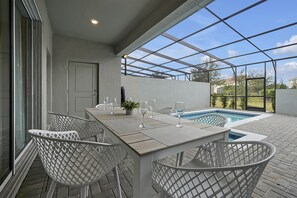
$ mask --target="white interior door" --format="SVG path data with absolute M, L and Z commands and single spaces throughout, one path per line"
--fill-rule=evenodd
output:
M 70 61 L 69 63 L 68 74 L 68 114 L 77 116 L 84 117 L 85 113 L 85 108 L 89 108 L 94 107 L 97 103 L 97 73 L 98 65 L 93 63 L 86 63 Z

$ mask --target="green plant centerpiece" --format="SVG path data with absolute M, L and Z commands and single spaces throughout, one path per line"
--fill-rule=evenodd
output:
M 134 102 L 129 100 L 130 101 L 127 101 L 123 102 L 122 106 L 125 111 L 126 109 L 126 115 L 132 115 L 133 109 L 138 108 L 139 108 L 139 104 L 138 102 Z

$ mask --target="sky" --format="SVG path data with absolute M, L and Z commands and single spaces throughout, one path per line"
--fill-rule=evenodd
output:
M 166 31 L 165 33 L 169 34 L 190 44 L 194 47 L 204 50 L 208 50 L 227 43 L 238 40 L 242 40 L 243 36 L 248 38 L 252 36 L 278 27 L 297 22 L 297 14 L 296 10 L 297 4 L 297 0 L 267 0 L 259 5 L 225 21 L 242 35 L 240 35 L 234 31 L 224 23 L 220 22 L 213 26 L 190 36 L 186 38 L 185 37 L 209 25 L 218 21 L 218 18 L 204 8 L 200 10 Z M 257 37 L 249 39 L 255 46 L 244 40 L 238 43 L 233 44 L 220 48 L 211 50 L 208 52 L 220 58 L 225 58 L 256 51 L 259 49 L 263 50 L 293 43 L 297 43 L 297 24 L 290 27 Z M 223 18 L 261 0 L 216 0 L 206 7 L 216 14 L 219 18 Z M 196 51 L 178 43 L 174 44 L 157 52 L 176 59 L 192 64 L 198 64 L 203 62 L 206 58 L 204 54 L 200 54 L 193 56 L 188 56 L 196 53 Z M 278 74 L 277 73 L 278 81 L 282 81 L 287 84 L 289 79 L 297 76 L 297 58 L 277 62 Z M 141 50 L 136 50 L 128 56 L 139 58 L 146 56 L 143 60 L 168 67 L 177 69 L 185 67 L 183 65 L 175 62 L 171 62 L 167 59 L 153 55 L 149 55 Z M 247 63 L 269 60 L 269 57 L 261 53 L 251 55 L 237 58 L 228 59 L 227 61 L 235 65 L 239 65 Z M 297 56 L 297 44 L 289 47 L 268 51 L 266 54 L 274 59 L 293 56 Z M 143 45 L 143 47 L 153 51 L 158 50 L 163 47 L 173 43 L 173 41 L 161 35 L 160 35 Z M 128 63 L 142 67 L 147 68 L 154 66 L 137 61 L 128 60 Z M 229 76 L 230 71 L 224 70 L 222 76 Z M 165 72 L 169 70 L 160 67 L 155 69 Z M 225 67 L 224 63 L 219 63 L 219 67 Z M 179 72 L 170 72 L 170 74 L 176 75 Z M 189 71 L 192 69 L 188 68 L 183 71 Z M 267 74 L 271 72 L 268 67 Z M 129 69 L 138 70 L 130 67 Z

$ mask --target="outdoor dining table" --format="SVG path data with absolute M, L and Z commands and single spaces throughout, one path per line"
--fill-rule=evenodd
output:
M 154 117 L 150 118 L 147 114 L 144 119 L 144 124 L 145 128 L 138 128 L 142 121 L 141 115 L 137 112 L 133 115 L 126 115 L 124 110 L 115 107 L 113 115 L 110 110 L 104 111 L 100 111 L 94 108 L 86 108 L 86 117 L 96 119 L 101 124 L 103 129 L 113 138 L 120 142 L 128 154 L 134 159 L 133 190 L 133 197 L 142 198 L 146 198 L 151 197 L 152 181 L 152 162 L 163 158 L 204 144 L 209 142 L 223 140 L 228 140 L 228 133 L 230 129 L 219 127 L 209 125 L 184 119 L 181 119 L 182 128 L 177 128 L 178 118 L 174 116 L 154 113 Z

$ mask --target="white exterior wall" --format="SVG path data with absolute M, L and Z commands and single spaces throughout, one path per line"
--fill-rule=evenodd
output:
M 277 89 L 276 92 L 276 113 L 281 114 L 293 115 L 297 116 L 297 89 Z
M 206 108 L 210 106 L 210 87 L 209 83 L 197 82 L 182 81 L 174 80 L 158 79 L 137 77 L 127 76 L 122 76 L 122 86 L 124 86 L 126 99 L 132 97 L 133 101 L 156 99 L 157 103 L 157 109 L 168 107 L 174 107 L 175 101 L 184 101 L 187 109 L 196 107 L 201 108 Z
M 98 88 L 99 102 L 103 103 L 102 102 L 104 97 L 109 96 L 107 97 L 113 98 L 115 97 L 120 98 L 121 71 L 120 64 L 120 57 L 114 55 L 112 46 L 102 44 L 98 43 L 64 36 L 60 35 L 54 35 L 53 63 L 53 106 L 53 111 L 59 113 L 67 113 L 67 67 L 69 61 L 77 61 L 84 62 L 95 63 L 99 64 Z

